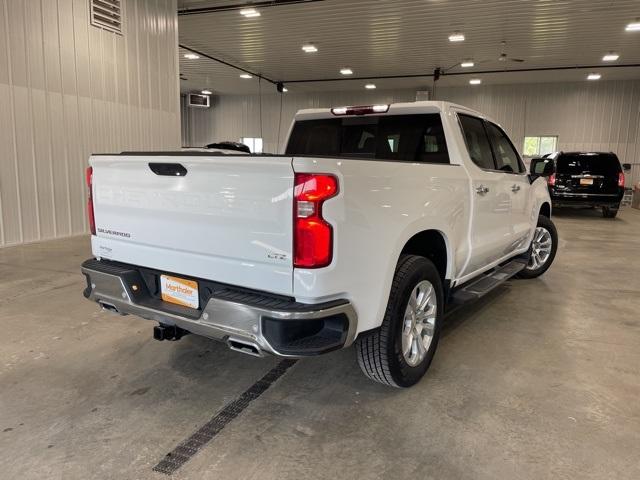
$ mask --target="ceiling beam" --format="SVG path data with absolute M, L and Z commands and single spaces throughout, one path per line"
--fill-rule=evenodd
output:
M 506 70 L 502 69 L 464 72 L 449 72 L 440 74 L 440 78 L 450 76 L 475 75 L 502 73 L 534 72 L 545 71 L 579 70 L 584 69 L 601 70 L 615 68 L 619 68 L 640 67 L 640 64 L 621 64 L 619 65 L 586 65 L 570 66 L 548 67 L 512 69 Z M 419 74 L 390 75 L 382 76 L 350 77 L 315 79 L 293 80 L 281 80 L 285 84 L 326 82 L 343 81 L 381 80 L 386 79 L 419 78 L 422 77 L 433 77 L 434 73 L 423 73 Z
M 216 13 L 226 11 L 238 10 L 246 8 L 263 8 L 280 6 L 300 4 L 320 2 L 325 0 L 263 0 L 265 1 L 248 2 L 231 5 L 224 5 L 204 7 L 178 9 L 178 16 L 182 16 L 203 14 Z
M 263 79 L 275 85 L 279 83 L 261 74 L 259 74 L 221 59 L 212 56 L 208 54 L 183 44 L 179 44 L 179 47 L 190 52 L 194 53 L 198 55 L 219 63 L 242 72 L 249 74 L 260 79 Z

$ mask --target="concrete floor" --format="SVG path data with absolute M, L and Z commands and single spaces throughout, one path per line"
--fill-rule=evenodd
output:
M 561 244 L 555 264 L 540 280 L 514 280 L 449 320 L 430 372 L 420 384 L 409 390 L 393 390 L 368 381 L 359 371 L 352 349 L 299 362 L 173 476 L 178 479 L 423 478 L 451 479 L 640 478 L 640 211 L 625 209 L 616 220 L 603 219 L 594 211 L 556 212 Z M 151 339 L 152 322 L 102 313 L 81 295 L 84 284 L 78 265 L 89 256 L 88 239 L 84 237 L 0 250 L 0 385 L 0 477 L 8 479 L 159 479 L 168 477 L 150 470 L 161 458 L 276 364 L 276 359 L 258 359 L 228 351 L 225 346 L 192 335 L 172 344 Z

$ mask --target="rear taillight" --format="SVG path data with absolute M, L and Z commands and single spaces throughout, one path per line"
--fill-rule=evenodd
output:
M 88 189 L 88 195 L 87 208 L 90 230 L 92 235 L 96 235 L 95 218 L 94 213 L 92 191 L 92 184 L 93 170 L 91 166 L 86 169 L 86 182 Z
M 549 186 L 555 186 L 556 182 L 556 177 L 555 172 L 548 177 L 547 178 L 547 182 Z
M 324 201 L 338 194 L 338 182 L 335 176 L 324 174 L 295 173 L 294 200 L 294 267 L 301 268 L 320 268 L 329 265 L 332 259 L 333 243 L 333 227 L 322 218 L 322 205 Z
M 618 187 L 624 188 L 625 184 L 625 176 L 623 172 L 619 172 L 618 177 Z

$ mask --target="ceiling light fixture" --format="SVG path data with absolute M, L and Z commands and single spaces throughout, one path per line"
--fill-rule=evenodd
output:
M 302 46 L 302 50 L 306 52 L 307 53 L 314 53 L 318 51 L 317 47 L 312 44 L 306 44 Z
M 468 82 L 472 85 L 478 85 L 482 83 L 481 79 L 472 79 Z
M 212 91 L 206 89 L 201 91 L 201 93 L 204 95 L 211 95 L 212 93 Z
M 377 85 L 369 83 L 371 84 L 367 84 L 366 83 L 365 88 L 370 90 L 375 89 L 376 89 L 376 86 Z
M 340 73 L 343 75 L 351 75 L 353 74 L 353 70 L 351 68 L 345 67 L 340 70 Z
M 475 65 L 473 61 L 474 60 L 465 60 L 461 62 L 460 66 L 463 68 L 469 68 L 474 66 Z
M 618 54 L 613 52 L 610 52 L 603 56 L 602 60 L 608 62 L 615 61 L 619 59 L 619 55 Z
M 186 53 L 185 55 L 184 53 L 184 58 L 192 60 L 197 59 L 201 58 L 200 57 L 199 55 L 192 53 Z
M 261 16 L 260 12 L 258 11 L 254 8 L 245 8 L 247 9 L 242 9 L 240 10 L 240 14 L 248 18 L 257 17 Z
M 283 91 L 282 89 L 283 93 L 284 93 L 288 92 L 288 88 L 284 87 L 283 86 Z
M 597 80 L 601 79 L 601 74 L 597 73 L 591 73 L 587 75 L 587 80 Z
M 241 74 L 240 73 L 240 78 L 245 79 L 249 79 L 253 78 L 252 75 L 245 73 Z
M 637 21 L 628 24 L 625 29 L 627 31 L 640 31 L 640 20 L 635 20 Z
M 465 40 L 465 37 L 463 33 L 459 32 L 455 31 L 457 32 L 454 32 L 448 37 L 449 41 L 454 42 L 461 42 Z

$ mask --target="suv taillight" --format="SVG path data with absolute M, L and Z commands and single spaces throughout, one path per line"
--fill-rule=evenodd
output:
M 301 268 L 320 268 L 329 265 L 332 259 L 333 239 L 333 227 L 322 218 L 322 205 L 324 201 L 338 194 L 338 182 L 335 176 L 323 174 L 296 173 L 294 191 L 294 233 L 293 237 L 294 257 L 294 267 Z
M 547 182 L 549 186 L 555 186 L 556 182 L 556 177 L 555 173 L 554 173 L 547 177 Z
M 96 235 L 95 218 L 94 213 L 92 191 L 92 182 L 93 170 L 90 165 L 86 170 L 86 182 L 88 189 L 88 195 L 87 208 L 90 230 L 92 235 Z
M 625 176 L 623 172 L 619 172 L 618 177 L 618 187 L 624 188 L 625 184 Z

